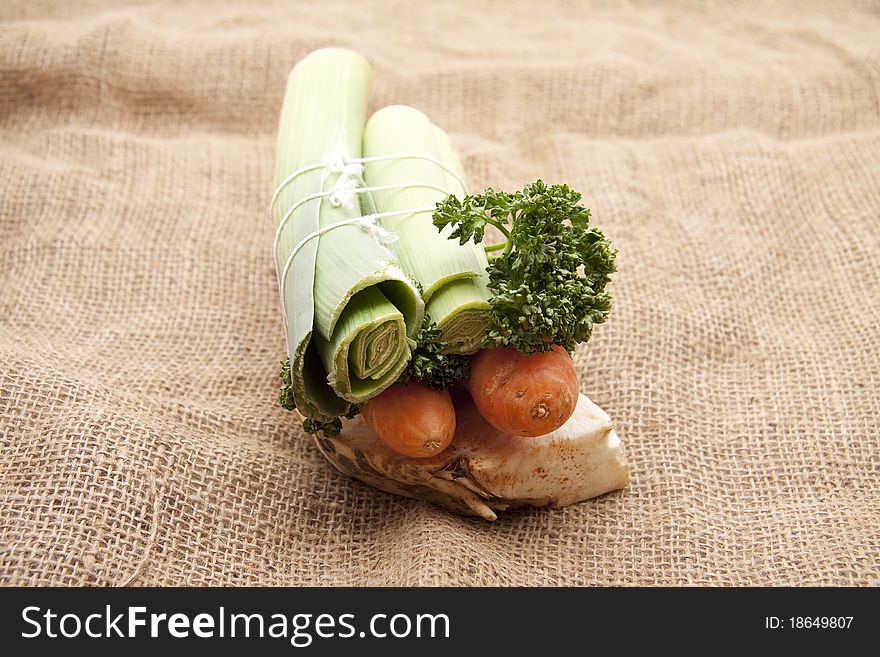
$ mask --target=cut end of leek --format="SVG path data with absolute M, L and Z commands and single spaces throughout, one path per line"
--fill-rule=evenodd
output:
M 353 342 L 349 357 L 349 361 L 353 374 L 358 378 L 365 378 L 378 379 L 394 366 L 394 362 L 389 357 L 399 346 L 401 341 L 402 323 L 394 320 L 387 320 L 372 330 L 359 332 Z
M 445 353 L 469 355 L 479 350 L 483 343 L 490 321 L 489 313 L 490 305 L 488 301 L 489 291 L 482 277 L 471 279 L 460 279 L 446 284 L 439 292 L 432 296 L 426 307 L 427 312 L 441 331 L 440 339 L 448 344 Z
M 405 368 L 410 356 L 410 352 L 403 315 L 386 297 L 376 285 L 364 289 L 352 297 L 338 321 L 331 340 L 327 340 L 319 335 L 314 335 L 314 341 L 327 373 L 327 381 L 339 397 L 355 404 L 362 403 L 375 396 L 392 384 Z
M 446 323 L 437 325 L 441 332 L 440 340 L 447 343 L 444 353 L 452 354 L 469 355 L 476 353 L 482 346 L 489 324 L 488 303 L 484 303 L 483 307 L 461 310 L 449 319 Z

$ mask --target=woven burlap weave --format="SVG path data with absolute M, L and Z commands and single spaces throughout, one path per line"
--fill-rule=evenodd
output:
M 3 2 L 0 37 L 0 583 L 44 585 L 467 584 L 575 585 L 592 584 L 880 584 L 880 181 L 880 10 L 877 5 L 748 3 L 680 8 L 662 3 L 436 3 L 109 4 Z M 583 390 L 612 415 L 625 444 L 633 476 L 626 490 L 564 509 L 510 512 L 491 524 L 378 492 L 335 472 L 276 403 L 276 367 L 286 348 L 271 253 L 270 199 L 276 124 L 287 73 L 300 57 L 323 44 L 356 48 L 374 64 L 371 109 L 395 102 L 415 105 L 449 131 L 475 190 L 490 185 L 510 190 L 538 177 L 575 186 L 620 250 L 612 317 L 576 355 Z

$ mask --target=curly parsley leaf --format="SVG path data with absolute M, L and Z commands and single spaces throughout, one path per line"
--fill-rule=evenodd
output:
M 279 378 L 280 377 L 282 384 L 279 389 L 278 400 L 279 405 L 290 411 L 295 410 L 296 406 L 293 394 L 292 386 L 290 358 L 288 358 L 280 362 Z
M 342 425 L 340 418 L 336 417 L 328 421 L 324 421 L 306 418 L 303 422 L 303 429 L 306 433 L 315 434 L 321 434 L 329 437 L 338 435 L 341 431 Z
M 441 332 L 434 322 L 426 315 L 421 329 L 416 338 L 417 345 L 413 350 L 411 359 L 406 368 L 398 379 L 400 383 L 407 383 L 413 379 L 417 380 L 434 389 L 442 390 L 447 388 L 458 379 L 468 378 L 470 358 L 466 356 L 442 353 L 448 344 L 439 340 Z
M 611 298 L 604 290 L 615 268 L 616 250 L 599 229 L 589 227 L 590 211 L 580 204 L 581 195 L 566 185 L 548 185 L 540 180 L 525 186 L 522 191 L 507 193 L 488 189 L 481 194 L 467 196 L 462 200 L 452 196 L 439 203 L 433 219 L 434 225 L 441 229 L 448 225 L 454 228 L 449 238 L 458 238 L 461 243 L 482 241 L 486 225 L 490 224 L 499 229 L 506 239 L 503 243 L 483 246 L 489 252 L 504 249 L 500 255 L 490 257 L 488 271 L 493 297 L 490 301 L 491 324 L 486 343 L 493 346 L 512 346 L 525 353 L 548 350 L 554 342 L 573 352 L 577 343 L 590 339 L 594 325 L 604 322 L 611 308 Z

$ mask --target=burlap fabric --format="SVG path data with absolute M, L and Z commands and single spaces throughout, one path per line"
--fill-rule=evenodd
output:
M 132 5 L 3 3 L 0 47 L 0 582 L 7 584 L 503 584 L 844 584 L 880 584 L 880 337 L 880 16 L 875 5 L 757 3 L 684 9 L 655 4 L 499 3 L 313 3 Z M 492 524 L 372 490 L 333 471 L 276 402 L 276 368 L 285 348 L 270 246 L 269 200 L 276 124 L 287 71 L 306 52 L 327 44 L 356 48 L 375 66 L 371 108 L 397 102 L 418 106 L 450 132 L 474 187 L 514 188 L 538 177 L 575 186 L 620 250 L 613 316 L 577 354 L 583 390 L 614 417 L 630 458 L 632 481 L 626 490 L 562 510 L 511 512 Z

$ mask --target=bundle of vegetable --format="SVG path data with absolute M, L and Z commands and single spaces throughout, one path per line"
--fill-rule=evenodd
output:
M 384 490 L 438 502 L 458 511 L 494 518 L 494 510 L 512 506 L 566 504 L 624 486 L 627 470 L 608 417 L 580 393 L 570 353 L 609 314 L 610 300 L 604 289 L 614 268 L 615 252 L 599 230 L 589 228 L 589 212 L 579 204 L 580 196 L 567 187 L 537 182 L 514 194 L 491 191 L 467 196 L 463 170 L 445 133 L 419 111 L 398 105 L 377 111 L 364 128 L 369 67 L 361 57 L 345 50 L 329 49 L 309 54 L 291 72 L 281 116 L 272 211 L 276 227 L 275 250 L 290 358 L 282 364 L 281 405 L 298 410 L 321 451 L 339 469 Z M 493 225 L 507 238 L 501 244 L 480 246 L 487 225 Z

